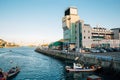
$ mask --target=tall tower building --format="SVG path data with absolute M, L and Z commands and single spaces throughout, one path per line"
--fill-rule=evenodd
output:
M 64 17 L 62 19 L 62 25 L 64 37 L 64 42 L 68 44 L 69 44 L 69 48 L 71 49 L 75 48 L 78 52 L 81 48 L 86 47 L 91 47 L 91 29 L 90 25 L 86 24 L 85 25 L 83 20 L 80 20 L 80 17 L 78 15 L 78 11 L 76 7 L 70 7 L 66 9 L 64 13 Z
M 76 7 L 70 7 L 66 9 L 64 13 L 64 17 L 62 19 L 62 26 L 63 30 L 64 42 L 71 44 L 70 43 L 76 44 L 75 43 L 75 25 L 76 21 L 78 21 L 79 20 L 78 11 Z

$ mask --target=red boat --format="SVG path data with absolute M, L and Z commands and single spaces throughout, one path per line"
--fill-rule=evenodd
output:
M 88 80 L 102 80 L 101 77 L 94 75 L 90 75 L 92 76 L 88 76 L 87 79 Z

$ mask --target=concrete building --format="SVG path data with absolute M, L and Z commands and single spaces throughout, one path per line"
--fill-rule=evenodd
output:
M 91 41 L 92 43 L 91 36 L 92 36 L 91 33 L 91 29 L 92 29 L 90 25 L 88 24 L 84 24 L 84 25 L 82 29 L 82 40 L 83 46 L 82 44 L 83 48 L 87 48 L 85 47 L 90 48 L 91 48 Z
M 109 30 L 108 29 L 97 26 L 92 28 L 89 24 L 84 24 L 84 21 L 80 19 L 80 16 L 79 18 L 77 8 L 73 7 L 70 7 L 65 10 L 65 14 L 63 18 L 62 19 L 62 25 L 64 37 L 64 43 L 68 45 L 65 45 L 71 49 L 75 48 L 77 50 L 75 51 L 79 51 L 82 49 L 80 48 L 85 48 L 100 47 L 120 47 L 120 28 L 116 28 Z
M 92 29 L 92 38 L 93 40 L 97 40 L 98 38 L 98 40 L 107 39 L 113 39 L 113 37 L 114 33 L 110 30 L 108 30 L 105 28 L 103 28 L 98 26 L 93 28 Z
M 65 14 L 63 18 L 62 19 L 62 25 L 63 31 L 64 41 L 66 45 L 71 47 L 72 48 L 76 47 L 75 46 L 75 41 L 76 43 L 75 36 L 75 26 L 76 20 L 77 22 L 80 18 L 79 19 L 77 8 L 73 7 L 70 7 L 65 10 Z
M 88 24 L 84 24 L 84 21 L 82 20 L 80 20 L 76 22 L 76 27 L 75 25 L 76 32 L 75 36 L 76 34 L 76 40 L 75 44 L 77 52 L 78 51 L 82 49 L 80 48 L 88 47 L 86 48 L 91 48 L 91 29 L 92 29 L 90 25 Z
M 120 28 L 115 28 L 111 29 L 114 35 L 113 38 L 115 39 L 119 39 L 120 41 Z

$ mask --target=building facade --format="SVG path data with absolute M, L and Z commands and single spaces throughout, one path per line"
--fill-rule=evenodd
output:
M 75 36 L 75 24 L 77 20 L 78 22 L 79 18 L 77 8 L 73 7 L 69 7 L 71 8 L 67 8 L 65 11 L 64 17 L 62 19 L 62 25 L 63 31 L 64 41 L 66 45 L 66 46 L 70 46 L 72 48 L 76 47 L 75 46 L 75 41 L 76 43 Z
M 111 29 L 114 35 L 113 38 L 115 39 L 119 39 L 120 41 L 120 28 L 115 28 Z
M 85 48 L 100 47 L 120 47 L 120 28 L 116 28 L 109 30 L 108 29 L 97 26 L 92 28 L 90 25 L 91 24 L 85 24 L 83 20 L 82 21 L 78 15 L 78 11 L 77 8 L 73 7 L 70 7 L 65 10 L 65 14 L 63 18 L 62 19 L 63 37 L 64 35 L 64 43 L 68 44 L 67 46 L 71 49 L 75 48 L 77 52 L 78 51 L 82 50 L 81 49 L 81 48 Z

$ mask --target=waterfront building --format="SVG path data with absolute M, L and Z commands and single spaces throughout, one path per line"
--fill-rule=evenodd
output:
M 75 48 L 77 50 L 75 51 L 79 51 L 82 49 L 80 48 L 85 48 L 100 47 L 120 47 L 120 28 L 115 28 L 110 30 L 102 27 L 98 26 L 92 28 L 90 25 L 91 24 L 85 24 L 83 20 L 82 21 L 78 15 L 78 11 L 76 7 L 70 7 L 66 9 L 64 13 L 65 14 L 63 18 L 62 19 L 63 37 L 64 35 L 64 48 L 66 48 L 66 46 L 71 50 Z
M 119 28 L 115 28 L 110 30 L 105 29 L 107 28 L 103 28 L 96 26 L 98 27 L 94 27 L 92 30 L 92 43 L 91 47 L 120 47 L 120 38 L 119 33 L 120 35 Z
M 78 12 L 76 7 L 70 7 L 66 9 L 65 12 L 64 17 L 62 19 L 62 26 L 63 30 L 64 42 L 65 46 L 63 47 L 70 46 L 72 48 L 76 47 L 75 46 L 75 41 L 76 43 L 75 36 L 75 25 L 76 21 L 78 21 L 80 19 L 78 15 Z
M 112 28 L 114 29 L 110 29 L 112 30 L 114 35 L 113 36 L 114 39 L 119 39 L 120 41 L 120 28 Z
M 91 48 L 91 29 L 92 29 L 90 25 L 88 24 L 84 24 L 84 21 L 82 20 L 80 20 L 76 22 L 76 27 L 75 27 L 76 29 L 75 33 L 76 31 L 76 42 L 75 43 L 76 51 L 80 51 L 82 47 L 83 48 L 84 47 Z

